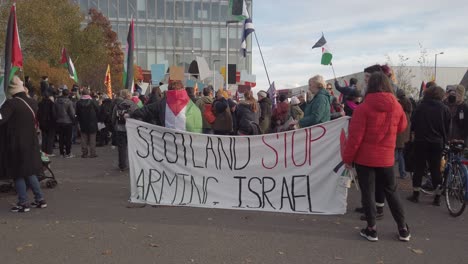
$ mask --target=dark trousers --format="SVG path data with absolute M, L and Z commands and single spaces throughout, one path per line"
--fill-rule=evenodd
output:
M 403 228 L 406 227 L 404 212 L 399 196 L 397 192 L 397 187 L 395 175 L 393 167 L 379 168 L 368 167 L 356 164 L 356 169 L 358 177 L 359 185 L 361 189 L 361 193 L 363 206 L 367 220 L 368 227 L 374 227 L 376 224 L 376 204 L 375 200 L 376 186 L 380 185 L 383 189 L 383 192 L 387 201 L 393 217 L 399 228 Z
M 415 142 L 415 155 L 417 158 L 415 161 L 415 172 L 413 178 L 413 188 L 416 190 L 421 187 L 422 179 L 425 173 L 426 165 L 428 165 L 431 175 L 432 179 L 432 183 L 435 188 L 442 183 L 441 173 L 440 168 L 443 148 L 441 144 L 437 143 L 419 142 Z
M 118 165 L 120 169 L 127 169 L 128 167 L 128 150 L 127 133 L 125 132 L 121 132 L 117 131 L 116 134 L 116 139 L 118 150 Z
M 51 128 L 53 129 L 41 130 L 42 137 L 42 141 L 41 148 L 42 152 L 49 154 L 53 154 L 53 147 L 55 139 L 56 132 L 55 129 Z
M 59 136 L 59 146 L 60 154 L 63 155 L 69 155 L 71 152 L 72 137 L 72 133 L 73 125 L 71 124 L 58 124 L 57 127 L 57 132 Z

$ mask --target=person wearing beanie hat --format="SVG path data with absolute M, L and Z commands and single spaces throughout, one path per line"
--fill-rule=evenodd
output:
M 263 135 L 269 132 L 271 126 L 272 110 L 272 102 L 270 98 L 268 98 L 267 93 L 262 90 L 257 93 L 258 98 L 258 102 L 260 106 L 260 112 L 259 125 Z
M 8 88 L 8 93 L 13 97 L 5 101 L 0 110 L 0 126 L 5 136 L 1 138 L 9 144 L 0 144 L 0 153 L 2 161 L 0 171 L 3 173 L 0 176 L 6 176 L 13 179 L 18 198 L 18 204 L 11 209 L 12 212 L 26 212 L 30 211 L 30 206 L 41 208 L 45 208 L 47 204 L 44 199 L 39 182 L 36 176 L 42 173 L 42 164 L 39 144 L 36 130 L 37 123 L 36 118 L 38 106 L 35 100 L 28 97 L 23 86 L 23 82 L 16 76 L 14 76 Z M 27 194 L 28 187 L 34 192 L 34 202 L 29 205 Z
M 452 119 L 450 131 L 449 136 L 449 140 L 463 140 L 467 143 L 468 133 L 468 116 L 464 116 L 468 114 L 468 106 L 464 103 L 465 89 L 464 85 L 452 85 L 447 87 L 447 91 L 446 98 L 444 102 L 448 107 L 450 111 Z
M 304 114 L 299 105 L 300 104 L 300 100 L 295 96 L 291 97 L 290 106 L 291 117 L 295 120 L 299 120 L 303 118 Z

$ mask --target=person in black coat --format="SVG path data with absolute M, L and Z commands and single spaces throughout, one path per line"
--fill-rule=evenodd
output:
M 0 127 L 3 127 L 4 136 L 8 144 L 0 146 L 4 161 L 2 163 L 4 167 L 0 171 L 4 171 L 9 177 L 14 179 L 16 191 L 18 195 L 18 204 L 10 210 L 13 212 L 26 212 L 30 211 L 27 194 L 27 185 L 33 192 L 35 201 L 30 205 L 39 208 L 45 208 L 47 204 L 44 199 L 37 176 L 42 172 L 42 166 L 40 148 L 36 131 L 36 118 L 38 107 L 36 101 L 28 97 L 23 86 L 23 82 L 16 76 L 14 76 L 7 92 L 13 97 L 7 100 L 0 108 Z
M 41 150 L 49 156 L 49 157 L 54 156 L 53 151 L 53 147 L 55 139 L 56 131 L 56 120 L 55 105 L 51 98 L 53 97 L 44 97 L 40 103 L 39 103 L 37 116 L 42 137 L 42 143 Z
M 82 158 L 88 158 L 88 149 L 89 147 L 89 157 L 93 158 L 97 157 L 96 152 L 96 136 L 98 129 L 97 122 L 98 124 L 98 119 L 99 107 L 97 102 L 91 98 L 87 89 L 83 90 L 81 99 L 77 102 L 76 107 L 76 113 L 77 119 L 79 123 L 81 131 L 81 142 Z
M 99 108 L 99 122 L 100 122 L 104 123 L 105 127 L 106 128 L 101 129 L 99 135 L 100 133 L 100 137 L 96 140 L 98 141 L 98 146 L 108 145 L 109 141 L 110 135 L 113 131 L 112 119 L 113 103 L 111 99 L 106 95 L 104 93 L 103 98 L 103 100 L 101 105 Z
M 440 184 L 442 184 L 441 172 L 440 168 L 443 149 L 448 140 L 451 119 L 451 115 L 448 107 L 443 104 L 442 100 L 445 95 L 444 90 L 438 86 L 433 86 L 426 89 L 423 99 L 414 112 L 411 122 L 411 129 L 414 133 L 415 157 L 419 157 L 415 161 L 415 172 L 413 178 L 413 195 L 407 199 L 415 203 L 419 202 L 419 192 L 426 167 L 428 163 L 433 185 L 436 189 L 433 204 L 439 207 L 440 203 Z

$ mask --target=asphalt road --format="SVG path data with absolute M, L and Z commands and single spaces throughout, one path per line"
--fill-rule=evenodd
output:
M 97 159 L 71 159 L 53 158 L 52 166 L 60 184 L 54 189 L 44 189 L 49 208 L 32 210 L 29 214 L 16 214 L 9 212 L 9 205 L 15 202 L 14 193 L 0 194 L 0 264 L 112 263 L 318 263 L 468 263 L 468 237 L 467 212 L 459 218 L 451 218 L 444 205 L 438 208 L 430 205 L 431 197 L 422 197 L 422 202 L 417 205 L 403 201 L 412 234 L 412 241 L 408 243 L 398 242 L 396 234 L 396 227 L 387 208 L 384 220 L 378 222 L 379 242 L 373 243 L 359 237 L 359 229 L 366 226 L 352 210 L 359 204 L 359 194 L 352 188 L 348 199 L 350 212 L 345 215 L 327 216 L 269 213 L 232 210 L 219 210 L 182 207 L 155 207 L 129 208 L 129 183 L 128 174 L 119 172 L 116 168 L 116 150 L 107 147 L 99 149 Z M 401 197 L 409 195 L 409 181 L 405 179 L 402 183 Z M 74 152 L 78 155 L 79 147 L 74 145 Z

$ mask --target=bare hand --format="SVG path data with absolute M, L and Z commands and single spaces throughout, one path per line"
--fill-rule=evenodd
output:
M 345 168 L 349 170 L 351 170 L 353 168 L 352 164 L 345 164 Z

